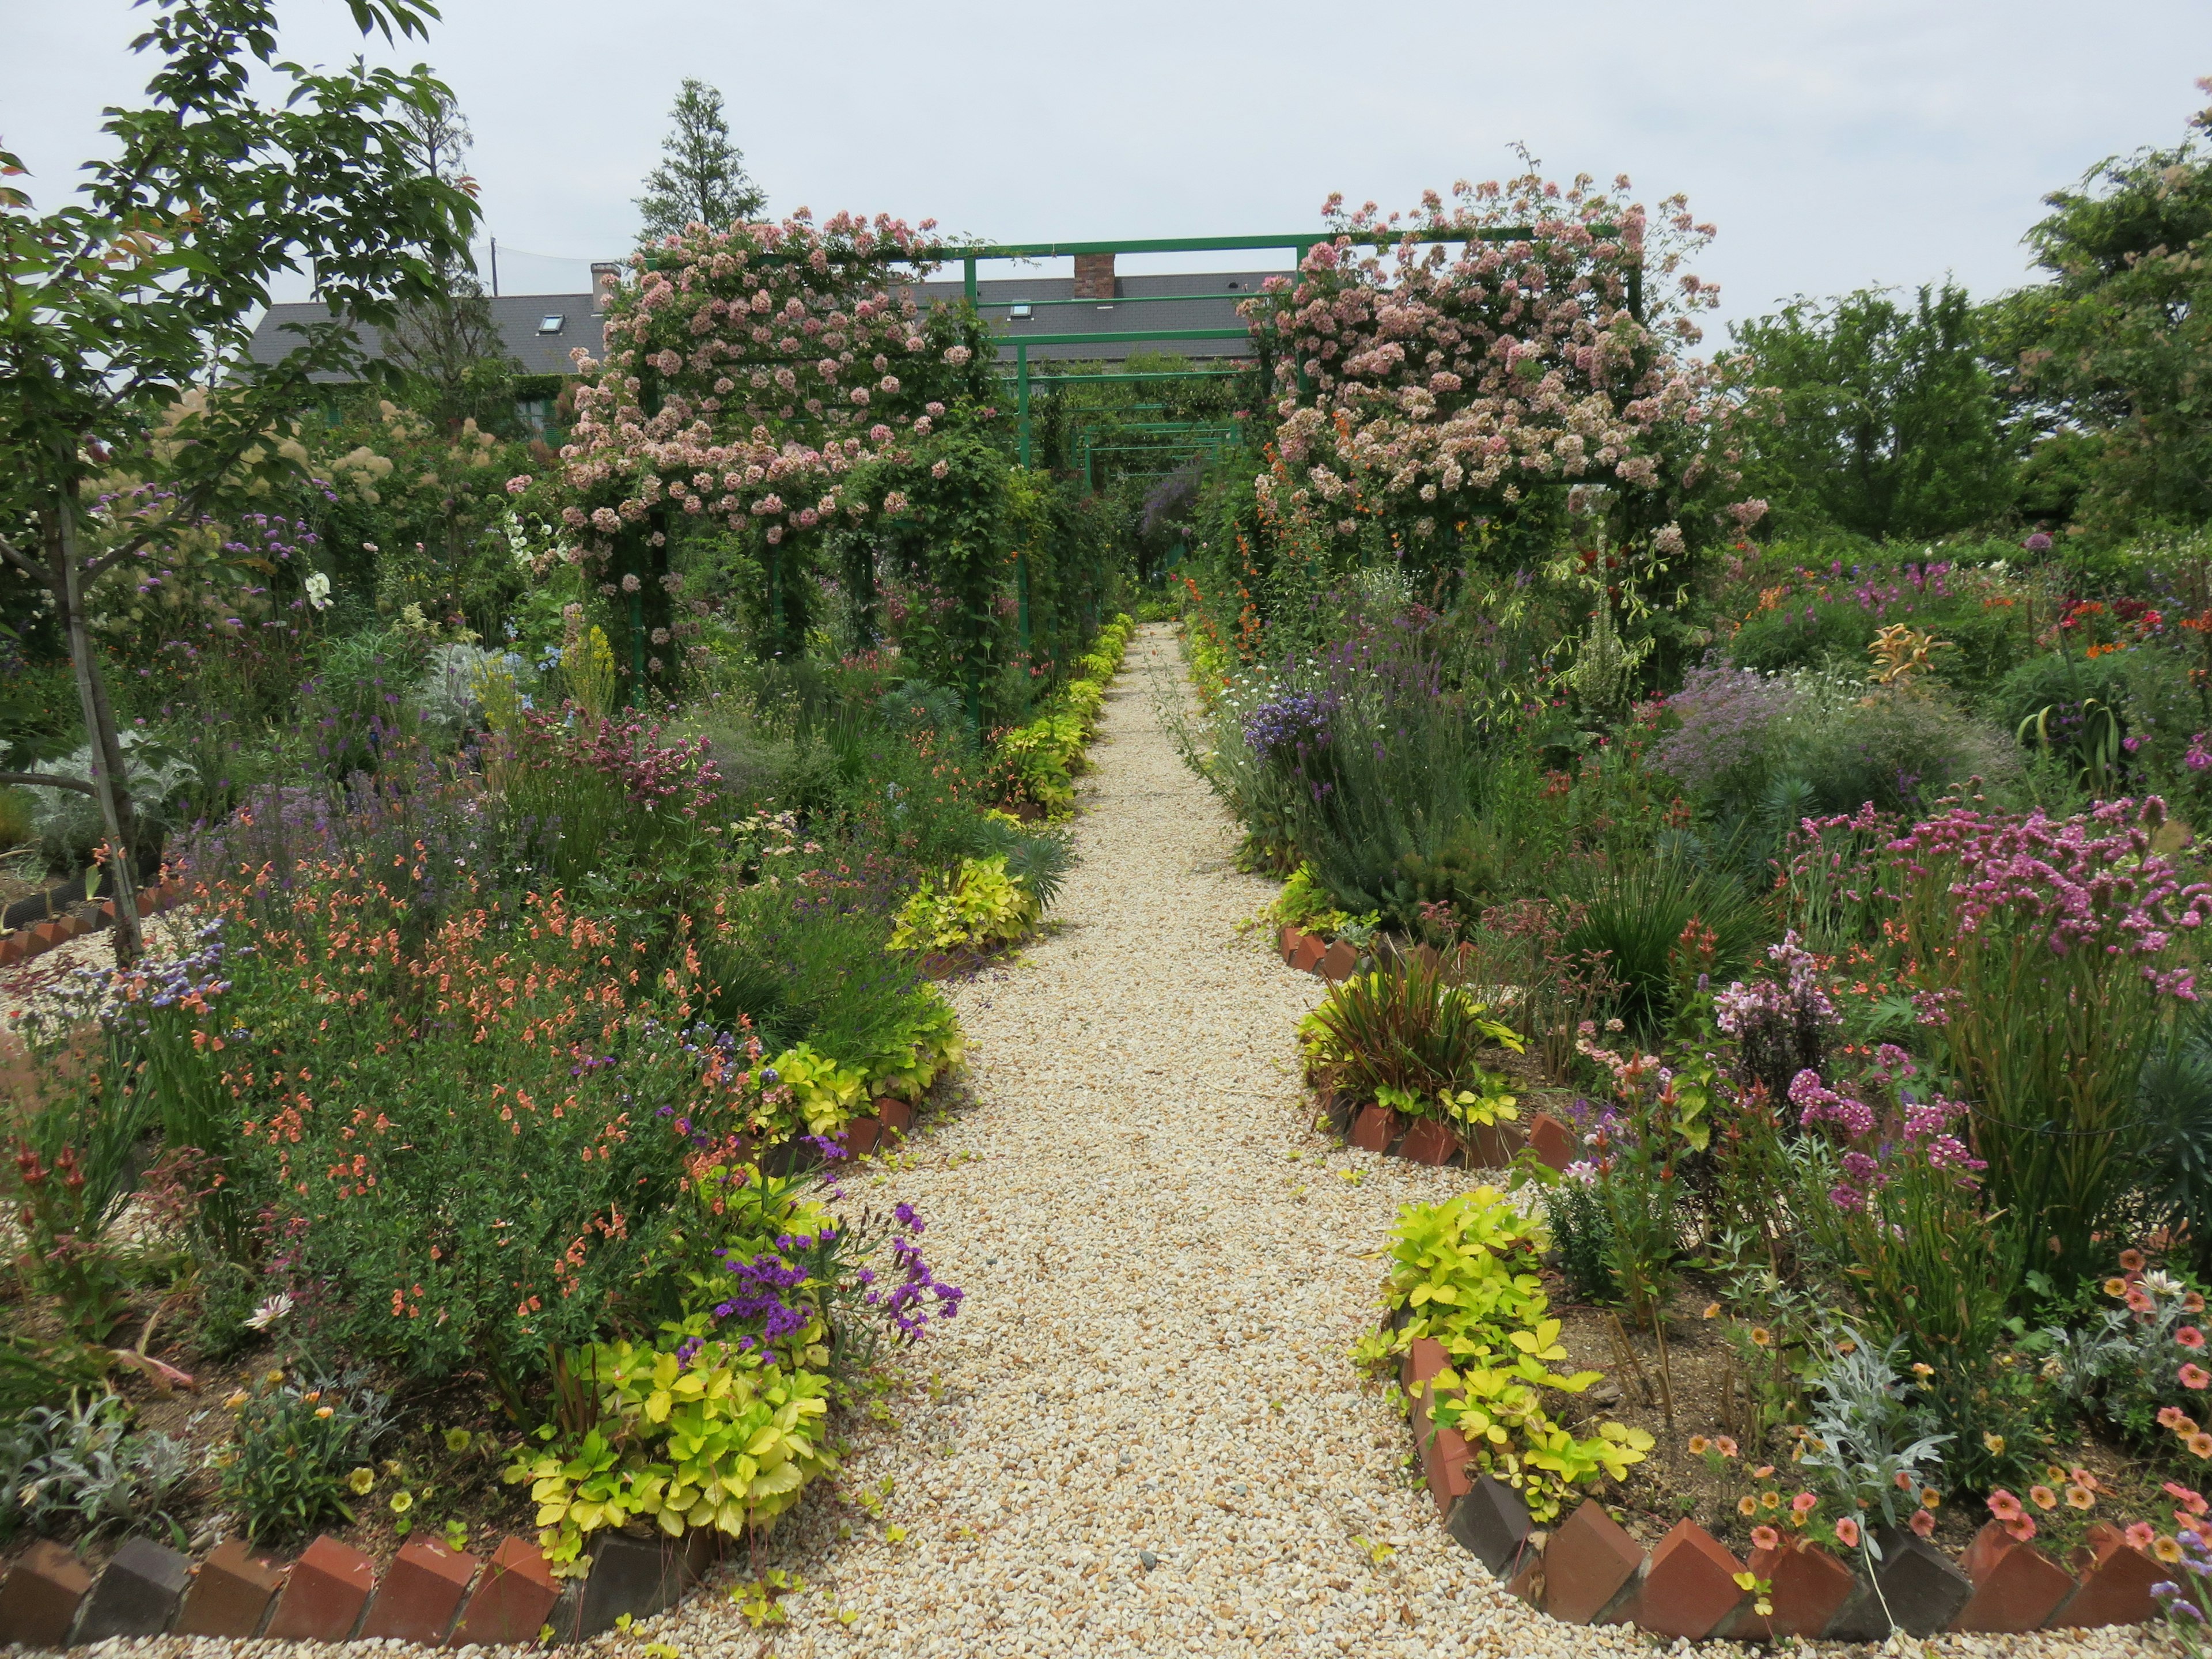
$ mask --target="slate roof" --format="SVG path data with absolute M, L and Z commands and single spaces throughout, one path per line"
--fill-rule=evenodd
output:
M 1121 276 L 1116 280 L 1116 301 L 1040 305 L 1036 302 L 1073 300 L 1073 278 L 1022 276 L 978 280 L 978 301 L 984 317 L 1005 332 L 1000 360 L 1012 363 L 1018 335 L 1243 326 L 1235 309 L 1242 295 L 1257 291 L 1270 271 Z M 599 319 L 591 292 L 503 296 L 488 301 L 508 352 L 531 375 L 573 374 L 569 351 L 580 344 L 596 356 L 605 349 Z M 1030 352 L 1032 363 L 1053 359 L 1121 361 L 1133 352 L 1161 351 L 1192 358 L 1249 357 L 1249 338 L 1039 346 Z M 277 362 L 294 343 L 283 331 L 286 325 L 319 320 L 327 313 L 319 302 L 276 304 L 260 319 L 249 349 L 257 362 Z M 919 300 L 930 304 L 958 301 L 964 289 L 957 276 L 911 285 Z M 1007 307 L 1025 301 L 1036 307 L 1028 319 L 1011 319 Z M 364 345 L 372 356 L 381 352 L 377 329 L 363 327 Z M 557 333 L 540 332 L 542 322 L 556 315 L 563 319 Z M 1176 295 L 1237 295 L 1175 301 Z M 340 382 L 344 377 L 323 373 L 317 381 Z
M 507 353 L 520 363 L 522 374 L 532 375 L 574 374 L 569 351 L 580 344 L 597 356 L 605 348 L 599 317 L 591 292 L 565 294 L 504 295 L 488 301 Z M 296 345 L 298 337 L 283 333 L 286 325 L 323 320 L 328 316 L 325 307 L 313 301 L 273 305 L 259 321 L 248 349 L 257 362 L 276 362 Z M 361 330 L 364 345 L 370 356 L 381 355 L 380 331 L 371 325 Z M 556 315 L 562 319 L 557 332 L 542 332 L 541 325 Z M 313 378 L 319 382 L 343 382 L 344 376 L 319 373 Z

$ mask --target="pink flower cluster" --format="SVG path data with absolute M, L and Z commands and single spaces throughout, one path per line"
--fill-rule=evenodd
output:
M 927 433 L 925 371 L 892 372 L 896 362 L 925 362 L 934 354 L 957 370 L 973 354 L 959 344 L 933 354 L 930 326 L 907 285 L 931 270 L 929 225 L 840 214 L 817 227 L 803 210 L 781 223 L 738 224 L 720 232 L 696 226 L 631 258 L 635 282 L 610 289 L 604 359 L 579 349 L 574 426 L 561 453 L 565 522 L 610 538 L 659 507 L 762 529 L 767 541 L 862 516 L 878 506 L 850 494 L 848 476 L 862 464 L 896 453 L 902 434 Z M 612 551 L 604 542 L 584 550 L 601 561 Z
M 2113 958 L 2154 958 L 2172 942 L 2175 930 L 2194 930 L 2212 915 L 2212 885 L 2185 884 L 2172 864 L 2152 851 L 2151 837 L 2165 819 L 2164 803 L 2153 796 L 2138 804 L 2124 799 L 2102 804 L 2083 817 L 2053 823 L 2039 811 L 2016 820 L 1960 809 L 1919 824 L 1892 846 L 1915 879 L 1948 872 L 1961 935 L 2000 925 L 2037 938 L 2057 957 L 2087 951 Z M 2162 971 L 2146 960 L 2140 970 L 2160 994 L 2194 1000 L 2194 977 L 2185 970 Z
M 1381 217 L 1372 204 L 1348 214 L 1336 198 L 1324 210 L 1336 235 L 1312 248 L 1295 279 L 1273 279 L 1242 309 L 1274 362 L 1285 420 L 1279 434 L 1297 503 L 1388 500 L 1419 514 L 1414 533 L 1427 536 L 1447 516 L 1515 500 L 1534 483 L 1581 479 L 1645 490 L 1691 486 L 1707 476 L 1734 483 L 1727 456 L 1705 441 L 1734 415 L 1711 368 L 1663 348 L 1701 337 L 1692 314 L 1717 304 L 1718 292 L 1680 267 L 1712 233 L 1690 218 L 1680 198 L 1662 204 L 1658 229 L 1621 179 L 1608 191 L 1582 178 L 1565 190 L 1531 172 L 1506 185 L 1456 186 L 1451 209 L 1433 191 L 1414 215 Z M 1399 240 L 1368 254 L 1369 239 L 1441 231 L 1466 233 L 1456 259 L 1439 243 Z M 1630 310 L 1631 274 L 1640 264 L 1650 282 L 1644 321 Z M 1765 503 L 1739 502 L 1736 520 L 1747 526 L 1765 512 Z M 1666 526 L 1661 544 L 1680 547 L 1680 526 Z M 1282 487 L 1262 477 L 1262 495 Z
M 1808 1069 L 1800 1071 L 1790 1085 L 1789 1094 L 1791 1103 L 1800 1109 L 1802 1124 L 1809 1127 L 1829 1122 L 1836 1126 L 1847 1139 L 1856 1139 L 1872 1133 L 1875 1121 L 1874 1110 L 1860 1099 L 1838 1094 L 1827 1087 L 1816 1072 Z

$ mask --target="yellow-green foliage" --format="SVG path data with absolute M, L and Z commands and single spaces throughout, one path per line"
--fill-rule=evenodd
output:
M 842 1064 L 802 1042 L 776 1056 L 769 1065 L 778 1073 L 779 1086 L 788 1090 L 794 1115 L 805 1125 L 805 1133 L 818 1135 L 834 1134 L 858 1113 L 866 1097 L 867 1078 L 861 1070 Z
M 1065 735 L 1054 730 L 1055 719 L 1076 725 L 1072 716 L 1048 716 L 1004 733 L 998 741 L 996 767 L 1010 799 L 1027 801 L 1042 809 L 1049 818 L 1060 818 L 1073 811 L 1074 794 L 1067 764 L 1062 758 Z M 1076 726 L 1077 752 L 1080 750 L 1080 726 Z
M 563 1356 L 568 1373 L 596 1393 L 602 1418 L 568 1456 L 526 1446 L 505 1473 L 509 1484 L 530 1483 L 542 1547 L 556 1570 L 580 1576 L 581 1552 L 590 1534 L 637 1518 L 671 1535 L 709 1525 L 731 1536 L 772 1521 L 795 1502 L 807 1481 L 837 1467 L 825 1433 L 830 1377 L 810 1366 L 827 1365 L 827 1346 L 817 1340 L 805 1351 L 804 1365 L 791 1366 L 720 1340 L 706 1340 L 684 1364 L 675 1354 L 622 1342 L 594 1345 Z M 704 1317 L 690 1320 L 681 1335 L 705 1336 Z
M 1035 920 L 1039 909 L 1030 895 L 1006 874 L 1004 854 L 984 860 L 963 860 L 957 874 L 948 883 L 927 882 L 901 908 L 889 947 L 895 950 L 939 951 L 1006 943 L 1019 936 Z
M 1540 1524 L 1555 1520 L 1576 1490 L 1607 1474 L 1618 1480 L 1653 1444 L 1650 1434 L 1614 1423 L 1601 1423 L 1596 1436 L 1580 1441 L 1553 1420 L 1543 1392 L 1581 1393 L 1599 1378 L 1600 1372 L 1558 1373 L 1550 1368 L 1567 1358 L 1534 1267 L 1543 1234 L 1540 1224 L 1519 1214 L 1503 1194 L 1487 1185 L 1441 1204 L 1407 1206 L 1398 1218 L 1385 1303 L 1412 1316 L 1401 1329 L 1365 1338 L 1354 1350 L 1355 1358 L 1377 1370 L 1391 1369 L 1416 1340 L 1432 1337 L 1443 1346 L 1451 1364 L 1432 1383 L 1431 1421 L 1464 1435 L 1479 1465 L 1519 1491 Z
M 941 997 L 933 997 L 922 1016 L 909 1029 L 909 1036 L 896 1054 L 878 1060 L 867 1087 L 870 1097 L 886 1095 L 917 1101 L 937 1078 L 964 1056 L 964 1038 L 955 1010 Z
M 1334 937 L 1354 919 L 1335 905 L 1333 895 L 1322 885 L 1310 864 L 1300 864 L 1269 908 L 1269 915 L 1275 922 L 1319 936 Z

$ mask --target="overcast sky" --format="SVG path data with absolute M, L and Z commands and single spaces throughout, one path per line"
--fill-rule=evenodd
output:
M 472 161 L 507 293 L 582 289 L 587 260 L 624 253 L 680 77 L 695 74 L 725 92 L 735 136 L 773 210 L 881 210 L 1004 242 L 1282 232 L 1313 228 L 1328 192 L 1410 208 L 1424 187 L 1506 175 L 1518 140 L 1555 175 L 1629 173 L 1645 200 L 1680 190 L 1722 232 L 1701 267 L 1723 290 L 1723 319 L 1759 314 L 1788 296 L 1954 276 L 1981 296 L 2025 279 L 2021 237 L 2043 196 L 2110 154 L 2176 142 L 2212 68 L 2212 6 L 2200 0 L 1588 0 L 1572 9 L 1485 0 L 1355 5 L 1286 0 L 1115 0 L 1115 3 L 762 3 L 737 0 L 444 0 L 445 22 L 391 58 L 428 60 L 454 88 L 477 135 Z M 99 143 L 100 107 L 134 96 L 147 73 L 126 46 L 143 18 L 124 0 L 0 0 L 0 142 L 23 155 L 37 204 L 52 204 Z M 280 0 L 286 54 L 329 63 L 361 50 L 342 0 Z M 1264 257 L 1188 258 L 1181 269 L 1251 269 Z

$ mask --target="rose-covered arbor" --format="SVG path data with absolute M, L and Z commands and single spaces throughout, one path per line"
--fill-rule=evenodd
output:
M 1279 453 L 1289 474 L 1257 481 L 1263 500 L 1289 487 L 1290 503 L 1351 542 L 1365 520 L 1381 526 L 1408 563 L 1443 568 L 1478 524 L 1514 549 L 1558 538 L 1570 508 L 1590 515 L 1595 539 L 1663 562 L 1759 515 L 1760 504 L 1727 500 L 1738 481 L 1726 435 L 1732 412 L 1707 364 L 1678 352 L 1700 337 L 1695 315 L 1717 303 L 1717 291 L 1685 268 L 1711 234 L 1676 197 L 1661 204 L 1657 218 L 1631 199 L 1626 178 L 1602 191 L 1584 177 L 1563 188 L 1531 172 L 1503 185 L 1455 185 L 1452 205 L 1431 191 L 1414 214 L 1382 216 L 1372 204 L 1350 213 L 1334 198 L 1324 210 L 1332 234 L 1307 252 L 1294 278 L 1277 278 L 1243 308 L 1275 371 Z
M 898 473 L 918 462 L 947 411 L 988 394 L 988 337 L 970 310 L 942 307 L 925 313 L 908 289 L 932 270 L 938 250 L 922 226 L 841 213 L 817 226 L 803 210 L 784 221 L 687 230 L 632 257 L 632 281 L 608 278 L 605 356 L 579 350 L 574 422 L 550 488 L 576 544 L 565 554 L 598 579 L 603 595 L 629 595 L 633 672 L 656 677 L 694 626 L 670 614 L 682 580 L 670 572 L 668 542 L 686 526 L 735 531 L 759 561 L 762 647 L 768 655 L 791 652 L 805 636 L 813 587 L 806 577 L 832 528 L 906 510 Z M 525 477 L 509 486 L 520 495 L 537 482 Z

